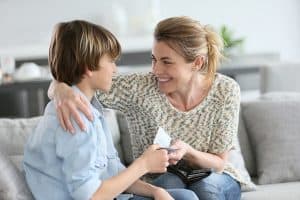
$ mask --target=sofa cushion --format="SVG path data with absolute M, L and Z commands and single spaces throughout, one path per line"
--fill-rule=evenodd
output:
M 121 161 L 124 162 L 123 155 L 123 150 L 122 152 L 120 133 L 119 127 L 116 114 L 116 111 L 111 109 L 104 109 L 104 116 L 110 130 L 114 144 L 117 150 Z
M 300 149 L 299 143 L 300 139 L 300 125 L 299 121 L 300 117 L 300 101 L 296 99 L 289 100 L 277 99 L 277 100 L 273 98 L 272 100 L 264 99 L 264 100 L 249 102 L 243 105 L 243 115 L 251 143 L 255 145 L 254 151 L 257 164 L 258 182 L 260 184 L 276 183 L 294 181 L 300 180 L 300 159 L 299 155 Z
M 238 130 L 238 136 L 241 152 L 244 159 L 245 165 L 246 168 L 251 176 L 254 177 L 257 175 L 256 170 L 256 165 L 252 147 L 249 140 L 248 134 L 245 127 L 244 120 L 242 116 L 242 111 L 243 113 L 242 107 L 240 110 L 240 114 Z
M 241 200 L 282 200 L 286 199 L 291 200 L 299 200 L 300 198 L 300 189 L 299 191 L 300 186 L 300 182 L 291 182 L 287 183 L 271 184 L 257 186 L 257 190 L 254 192 L 248 192 L 242 193 L 242 197 Z
M 297 101 L 300 100 L 300 92 L 271 92 L 263 94 L 260 96 L 260 100 L 271 100 L 278 101 L 293 100 Z
M 256 190 L 256 185 L 252 182 L 249 174 L 245 166 L 245 164 L 241 151 L 240 145 L 237 136 L 234 141 L 234 149 L 232 149 L 229 153 L 229 159 L 228 157 L 229 162 L 233 165 L 236 170 L 237 168 L 243 178 L 243 180 L 247 182 L 247 184 L 242 184 L 241 187 L 242 191 L 251 191 Z
M 117 117 L 119 126 L 121 141 L 121 145 L 123 152 L 124 163 L 125 165 L 129 165 L 132 161 L 133 155 L 131 140 L 131 135 L 129 134 L 128 123 L 126 117 L 123 113 L 119 112 L 117 112 Z
M 25 178 L 22 172 L 18 170 L 18 169 L 9 158 L 6 154 L 0 151 L 0 199 L 5 200 L 32 200 L 33 198 L 30 191 L 29 190 L 26 183 Z
M 30 133 L 32 133 L 38 122 L 40 118 L 41 117 L 33 117 L 35 118 L 17 119 L 8 119 L 2 118 L 0 121 L 0 151 L 5 152 L 6 154 L 10 156 L 15 155 L 23 155 L 24 147 L 24 145 Z

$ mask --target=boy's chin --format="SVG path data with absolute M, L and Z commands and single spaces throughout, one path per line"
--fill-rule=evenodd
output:
M 108 88 L 99 88 L 100 91 L 104 93 L 108 93 L 110 91 L 111 87 L 106 87 Z

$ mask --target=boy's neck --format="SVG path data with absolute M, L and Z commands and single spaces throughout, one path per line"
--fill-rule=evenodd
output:
M 95 90 L 92 88 L 91 87 L 88 83 L 87 85 L 84 81 L 79 82 L 81 83 L 76 84 L 76 85 L 83 94 L 87 97 L 89 101 L 91 101 L 95 93 Z

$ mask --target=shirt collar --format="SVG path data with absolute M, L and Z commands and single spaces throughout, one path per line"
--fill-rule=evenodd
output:
M 73 85 L 72 88 L 76 93 L 78 93 L 85 98 L 85 100 L 89 102 L 89 106 L 92 111 L 94 116 L 96 117 L 103 116 L 103 109 L 104 109 L 102 105 L 95 96 L 93 96 L 91 101 L 89 101 L 89 100 L 84 93 L 82 93 L 80 89 L 75 85 Z

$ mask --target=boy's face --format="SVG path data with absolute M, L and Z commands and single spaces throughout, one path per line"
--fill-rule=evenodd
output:
M 93 75 L 92 81 L 95 88 L 105 92 L 107 92 L 110 90 L 112 83 L 112 77 L 114 73 L 116 73 L 117 70 L 115 62 L 109 55 L 105 54 L 100 58 L 98 66 L 99 66 L 99 69 L 95 71 L 92 71 Z

